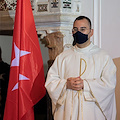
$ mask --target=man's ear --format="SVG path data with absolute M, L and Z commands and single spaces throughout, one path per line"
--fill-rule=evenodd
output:
M 91 28 L 90 37 L 93 35 L 94 30 L 92 29 Z

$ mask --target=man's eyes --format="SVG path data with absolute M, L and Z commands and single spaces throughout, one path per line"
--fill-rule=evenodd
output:
M 81 28 L 80 31 L 85 31 L 85 28 Z

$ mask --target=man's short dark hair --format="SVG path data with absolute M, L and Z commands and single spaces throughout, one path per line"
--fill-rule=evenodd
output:
M 92 25 L 91 22 L 91 21 L 88 17 L 84 16 L 80 16 L 76 18 L 74 22 L 77 20 L 81 20 L 86 19 L 88 22 L 90 26 L 90 30 Z

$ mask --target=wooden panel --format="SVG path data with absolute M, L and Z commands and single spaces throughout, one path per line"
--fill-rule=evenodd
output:
M 117 58 L 113 59 L 113 60 L 117 68 L 117 81 L 116 90 L 115 93 L 116 91 L 116 96 L 117 110 L 117 119 L 115 120 L 120 120 L 120 58 Z

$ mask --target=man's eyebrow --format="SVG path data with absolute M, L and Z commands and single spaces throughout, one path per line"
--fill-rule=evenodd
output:
M 88 28 L 86 27 L 78 27 L 81 28 Z M 72 27 L 75 28 L 79 28 L 77 27 Z
M 88 28 L 86 27 L 79 27 L 82 28 Z
M 88 28 L 86 27 L 79 27 L 80 28 Z M 73 27 L 73 28 L 77 28 L 77 27 Z

